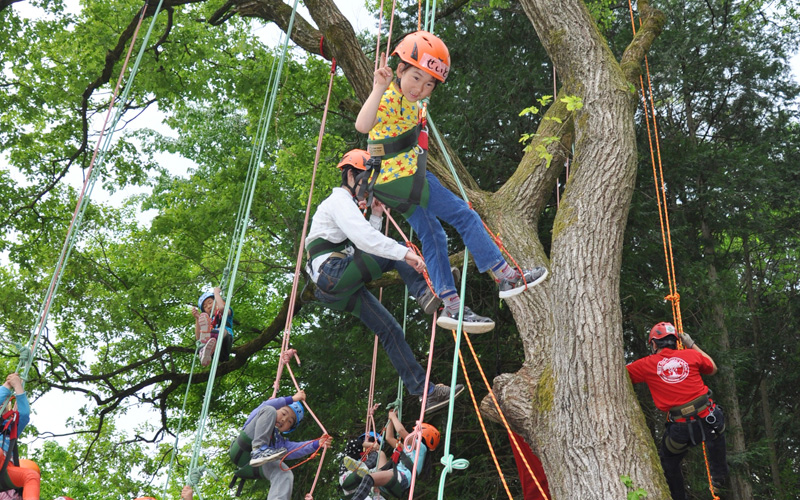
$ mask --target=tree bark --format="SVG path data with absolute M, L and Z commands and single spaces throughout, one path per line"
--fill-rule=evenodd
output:
M 653 499 L 669 497 L 654 445 L 624 368 L 619 283 L 623 235 L 635 178 L 636 154 L 633 116 L 636 96 L 623 71 L 594 25 L 583 3 L 577 0 L 521 0 L 524 9 L 564 83 L 563 93 L 580 97 L 584 107 L 573 115 L 575 158 L 554 225 L 549 280 L 534 290 L 509 301 L 526 348 L 526 363 L 519 373 L 499 376 L 494 382 L 505 412 L 517 432 L 521 432 L 543 460 L 554 498 L 624 498 L 627 492 L 619 476 L 630 476 L 635 486 L 645 488 Z M 528 153 L 515 176 L 495 195 L 507 208 L 500 212 L 516 225 L 501 224 L 503 234 L 514 254 L 526 256 L 526 264 L 546 262 L 536 235 L 536 218 L 519 221 L 517 207 L 537 207 L 554 182 L 541 160 Z

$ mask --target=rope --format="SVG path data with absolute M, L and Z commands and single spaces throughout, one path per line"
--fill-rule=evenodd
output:
M 332 89 L 336 68 L 336 62 L 334 58 L 331 66 L 329 84 L 317 142 L 311 181 L 302 231 L 301 233 L 289 304 L 281 349 L 281 353 L 285 352 L 289 347 L 289 341 L 295 306 L 304 249 L 305 240 L 307 233 L 315 182 L 321 151 L 322 142 L 324 134 Z M 279 387 L 284 365 L 283 359 L 281 357 L 276 375 L 276 379 L 273 386 L 273 399 L 277 394 Z
M 510 426 L 501 408 L 494 392 L 486 376 L 475 350 L 467 333 L 464 333 L 465 339 L 471 352 L 482 379 L 488 391 L 488 392 L 506 430 L 511 431 Z M 515 447 L 520 453 L 524 465 L 536 484 L 542 496 L 546 499 L 548 498 L 527 460 L 522 452 L 521 448 L 513 433 L 509 433 L 511 440 Z M 469 381 L 466 369 L 464 369 L 465 378 Z M 482 420 L 479 411 L 477 411 L 479 420 Z
M 254 147 L 254 153 L 255 159 L 251 156 L 251 167 L 252 173 L 247 173 L 251 184 L 245 187 L 240 208 L 245 207 L 239 214 L 241 224 L 237 223 L 237 227 L 240 231 L 235 257 L 230 271 L 231 275 L 226 294 L 229 300 L 233 297 L 236 276 L 244 244 L 247 225 L 245 221 L 249 220 L 249 215 L 255 192 L 255 188 L 266 139 L 277 93 L 281 72 L 288 53 L 288 41 L 294 22 L 298 0 L 295 0 L 292 13 L 283 43 L 281 57 L 277 67 L 266 113 L 263 123 L 262 135 L 257 143 L 258 147 Z M 197 466 L 212 394 L 223 341 L 217 343 L 212 361 L 196 435 L 189 470 L 195 470 Z M 224 329 L 230 308 L 225 306 L 220 323 Z
M 504 475 L 500 466 L 493 447 L 490 440 L 482 417 L 480 411 L 466 367 L 462 354 L 459 351 L 459 361 L 466 380 L 467 387 L 469 391 L 471 400 L 480 424 L 483 435 L 489 448 L 492 459 L 500 478 L 509 500 L 513 500 L 513 497 L 510 491 Z M 469 337 L 465 332 L 465 338 Z
M 171 457 L 167 475 L 162 494 L 162 498 L 167 498 L 167 491 L 170 482 L 179 443 L 180 435 L 182 428 L 189 391 L 192 381 L 194 371 L 198 357 L 198 353 L 202 344 L 198 341 L 196 344 L 196 349 L 192 358 L 193 359 L 181 409 L 181 415 L 175 436 L 175 441 L 171 453 Z
M 653 96 L 652 80 L 650 75 L 648 58 L 645 54 L 644 60 L 648 84 L 645 88 L 642 75 L 640 75 L 640 86 L 647 127 L 649 146 L 659 213 L 659 217 L 667 274 L 669 293 L 665 298 L 671 303 L 676 328 L 679 335 L 683 333 L 682 318 L 680 306 L 680 296 L 677 290 L 677 286 L 666 193 L 666 184 L 664 179 L 659 136 Z M 708 482 L 709 490 L 714 500 L 720 500 L 713 485 L 705 442 L 703 441 L 702 446 Z M 629 0 L 629 10 L 633 35 L 636 36 L 636 27 L 631 0 Z M 678 348 L 683 350 L 684 346 L 678 335 Z M 650 128 L 650 121 L 652 117 L 653 129 Z M 653 146 L 655 142 L 655 154 Z M 639 18 L 640 27 L 642 22 Z
M 24 365 L 21 358 L 17 369 L 24 383 L 27 378 L 32 362 L 38 349 L 41 333 L 45 329 L 52 301 L 56 294 L 61 281 L 63 270 L 67 263 L 71 252 L 76 242 L 84 214 L 90 200 L 98 170 L 94 168 L 96 164 L 100 164 L 109 148 L 117 124 L 121 118 L 136 75 L 163 1 L 160 0 L 153 15 L 151 23 L 138 53 L 123 91 L 122 97 L 110 125 L 109 120 L 114 110 L 122 80 L 126 70 L 149 4 L 148 0 L 142 8 L 123 65 L 109 103 L 107 114 L 88 168 L 88 172 L 76 205 L 67 233 L 63 247 L 41 307 L 37 316 L 39 320 L 37 325 L 33 329 L 27 345 L 31 353 Z
M 424 421 L 425 410 L 427 401 L 428 391 L 432 366 L 436 328 L 437 313 L 433 313 L 431 332 L 431 337 L 429 345 L 429 355 L 427 363 L 426 374 L 419 418 L 416 422 L 413 432 L 406 436 L 406 444 L 412 439 L 411 445 L 406 446 L 409 450 L 416 448 L 416 454 L 413 462 L 416 466 L 413 467 L 410 485 L 408 498 L 412 500 L 415 485 L 417 468 L 416 464 L 419 456 L 419 446 L 421 434 L 421 425 Z M 453 399 L 451 395 L 450 403 L 452 408 Z

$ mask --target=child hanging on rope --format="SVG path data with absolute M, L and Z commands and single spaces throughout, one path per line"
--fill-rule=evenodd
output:
M 386 63 L 386 56 L 381 54 L 380 65 L 374 74 L 373 90 L 361 109 L 356 121 L 356 130 L 369 134 L 368 143 L 373 162 L 377 161 L 380 167 L 373 194 L 389 207 L 402 213 L 419 236 L 426 264 L 437 295 L 444 301 L 444 309 L 437 322 L 440 327 L 450 329 L 457 328 L 460 303 L 451 269 L 447 248 L 447 238 L 439 220 L 445 221 L 457 230 L 473 257 L 480 272 L 490 272 L 498 284 L 500 298 L 511 297 L 542 281 L 547 275 L 546 268 L 538 267 L 520 272 L 506 262 L 497 246 L 486 231 L 480 218 L 466 202 L 449 191 L 426 167 L 427 133 L 424 122 L 420 120 L 420 101 L 429 97 L 437 84 L 445 81 L 450 70 L 450 57 L 447 47 L 439 38 L 425 31 L 418 31 L 405 37 L 394 50 L 401 60 L 397 66 L 395 80 L 392 70 Z M 463 330 L 469 333 L 484 333 L 494 328 L 494 320 L 479 315 L 464 307 Z
M 372 202 L 370 220 L 366 220 L 359 209 L 355 195 L 361 181 L 355 180 L 358 174 L 366 169 L 368 154 L 365 150 L 353 150 L 345 154 L 338 166 L 342 172 L 342 183 L 319 206 L 313 216 L 305 246 L 308 254 L 307 271 L 317 286 L 315 296 L 330 309 L 347 311 L 357 317 L 378 336 L 390 360 L 410 393 L 422 398 L 426 373 L 417 361 L 406 340 L 402 328 L 385 307 L 366 288 L 364 284 L 381 276 L 384 272 L 395 269 L 407 285 L 410 293 L 417 299 L 425 313 L 432 314 L 440 302 L 429 288 L 421 272 L 425 269 L 425 262 L 411 250 L 380 232 L 384 207 L 377 199 Z M 428 395 L 426 412 L 432 412 L 448 405 L 451 390 L 447 385 L 431 385 L 427 387 Z M 455 397 L 463 391 L 463 386 L 459 383 L 455 388 Z
M 725 425 L 722 408 L 710 398 L 710 392 L 700 374 L 714 375 L 718 370 L 712 358 L 698 347 L 687 333 L 679 334 L 671 323 L 661 322 L 653 327 L 647 340 L 653 354 L 626 365 L 632 383 L 646 382 L 657 408 L 667 413 L 666 430 L 659 449 L 661 462 L 673 500 L 684 500 L 686 496 L 680 464 L 690 448 L 704 442 L 707 448 L 710 474 L 714 488 L 721 488 L 728 473 L 726 460 Z M 686 349 L 678 350 L 677 343 L 679 337 Z
M 264 478 L 271 482 L 267 500 L 290 500 L 293 487 L 293 472 L 282 469 L 280 461 L 284 457 L 294 459 L 306 456 L 331 443 L 331 437 L 326 435 L 317 440 L 298 442 L 289 441 L 283 435 L 293 432 L 304 418 L 305 410 L 301 401 L 305 400 L 305 392 L 301 390 L 291 397 L 282 397 L 266 400 L 250 413 L 238 437 L 232 442 L 229 455 L 238 468 L 231 486 L 232 488 L 237 480 Z
M 198 308 L 192 308 L 192 313 L 196 321 L 196 339 L 205 344 L 198 355 L 202 366 L 207 366 L 211 363 L 215 351 L 224 309 L 226 304 L 221 295 L 221 290 L 218 286 L 211 292 L 202 293 L 198 301 Z M 219 360 L 223 362 L 229 359 L 233 341 L 233 310 L 228 307 L 228 314 L 223 336 L 223 342 Z
M 349 440 L 346 445 L 343 460 L 339 470 L 339 483 L 346 498 L 351 497 L 361 482 L 364 476 L 377 468 L 380 449 L 382 442 L 380 435 L 376 436 L 374 432 L 370 431 L 369 436 L 363 434 L 357 438 Z M 372 491 L 371 500 L 384 500 L 379 492 Z
M 2 452 L 0 452 L 0 463 L 2 467 L 0 471 L 0 490 L 15 490 L 20 493 L 22 500 L 39 500 L 40 486 L 40 475 L 37 467 L 22 467 L 17 453 L 17 438 L 23 431 L 30 420 L 30 405 L 23 387 L 22 381 L 17 373 L 10 373 L 0 388 L 0 404 L 8 401 L 2 412 Z M 14 402 L 10 401 L 13 396 Z
M 409 434 L 399 420 L 395 411 L 391 410 L 389 414 L 389 420 L 386 431 L 386 442 L 394 451 L 391 457 L 387 458 L 383 451 L 379 452 L 378 463 L 378 470 L 364 475 L 363 479 L 350 498 L 354 500 L 363 500 L 367 498 L 373 488 L 379 487 L 382 493 L 391 495 L 397 498 L 405 498 L 411 485 L 412 470 L 416 468 L 417 478 L 430 475 L 432 461 L 429 452 L 433 452 L 438 447 L 441 437 L 439 431 L 432 425 L 425 423 L 421 424 L 421 435 L 419 439 L 419 449 L 417 454 L 416 446 L 407 447 L 403 442 Z

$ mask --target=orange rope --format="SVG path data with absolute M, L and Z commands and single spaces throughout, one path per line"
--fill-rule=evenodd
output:
M 477 367 L 495 407 L 507 431 L 511 430 L 510 426 L 508 423 L 493 391 L 475 351 L 468 334 L 466 332 L 462 332 L 465 339 L 475 361 Z M 520 456 L 527 470 L 533 479 L 539 491 L 543 498 L 547 499 L 548 497 L 538 480 L 520 447 L 513 433 L 509 433 L 512 441 L 516 449 L 520 452 Z M 464 372 L 465 378 L 469 383 L 469 379 L 465 369 Z M 478 411 L 478 418 L 481 419 L 480 414 Z
M 320 449 L 322 449 L 322 458 L 320 462 L 320 467 L 324 460 L 324 456 L 328 446 L 318 447 L 309 457 L 302 461 L 288 468 L 284 468 L 283 465 L 285 461 L 291 454 L 296 452 L 302 449 L 305 445 L 290 452 L 283 456 L 279 464 L 280 469 L 284 471 L 288 471 L 298 467 L 315 458 L 319 453 Z M 318 442 L 324 437 L 328 434 L 323 434 L 321 437 L 313 440 L 310 442 Z M 319 471 L 318 469 L 317 478 L 319 477 Z M 317 481 L 315 477 L 314 486 Z M 313 494 L 313 485 L 311 491 Z
M 657 122 L 653 97 L 652 81 L 649 69 L 649 60 L 645 54 L 644 60 L 648 86 L 645 88 L 642 75 L 639 76 L 642 99 L 646 121 L 651 161 L 653 171 L 656 195 L 657 200 L 667 274 L 669 293 L 665 298 L 671 303 L 675 324 L 678 334 L 683 334 L 682 319 L 680 304 L 680 296 L 677 290 L 677 286 L 673 251 L 664 176 Z M 702 446 L 708 481 L 710 491 L 714 500 L 719 500 L 712 483 L 710 467 L 704 441 Z M 633 9 L 631 0 L 628 0 L 633 36 L 637 35 Z M 678 335 L 678 349 L 684 349 L 683 343 Z M 651 116 L 653 123 L 652 131 L 650 125 Z M 642 22 L 639 18 L 640 27 Z
M 462 354 L 459 349 L 458 356 L 473 405 L 477 416 L 485 439 L 488 446 L 494 463 L 504 488 L 510 500 L 514 500 L 513 499 L 504 475 L 500 466 L 493 447 L 490 440 L 482 417 L 475 396 Z M 454 339 L 456 335 L 456 331 L 452 331 Z
M 498 247 L 500 251 L 506 255 L 512 262 L 522 278 L 523 282 L 525 285 L 525 290 L 527 290 L 527 281 L 525 280 L 524 273 L 521 267 L 504 245 L 500 237 L 493 232 L 481 217 L 481 221 L 485 229 L 495 243 Z M 474 211 L 474 206 L 473 208 L 472 202 L 468 202 L 469 208 Z

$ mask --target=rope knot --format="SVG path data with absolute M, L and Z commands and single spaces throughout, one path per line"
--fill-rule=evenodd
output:
M 296 349 L 288 349 L 282 353 L 281 356 L 283 363 L 288 365 L 292 357 L 296 360 L 298 367 L 301 363 L 299 357 L 297 353 Z
M 677 304 L 680 302 L 680 295 L 676 292 L 677 293 L 667 295 L 664 299 L 674 303 Z
M 449 454 L 442 457 L 441 462 L 445 467 L 445 471 L 447 474 L 452 473 L 454 469 L 461 470 L 467 469 L 469 465 L 469 461 L 465 459 L 454 459 L 453 454 Z
M 19 353 L 19 361 L 21 365 L 27 366 L 32 358 L 32 352 L 30 348 L 18 342 L 13 343 L 17 349 Z

